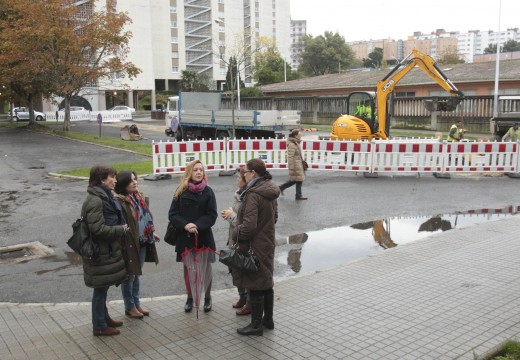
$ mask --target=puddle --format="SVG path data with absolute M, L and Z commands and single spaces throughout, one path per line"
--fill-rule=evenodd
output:
M 276 254 L 276 261 L 289 267 L 288 271 L 280 277 L 326 270 L 373 254 L 427 237 L 433 234 L 458 228 L 463 228 L 477 224 L 513 216 L 520 212 L 520 206 L 510 206 L 502 209 L 483 209 L 447 214 L 431 216 L 401 217 L 382 219 L 335 228 L 328 229 L 289 236 L 286 240 L 286 244 L 279 244 Z

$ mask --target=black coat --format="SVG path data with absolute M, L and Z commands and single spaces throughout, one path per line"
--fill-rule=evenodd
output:
M 187 248 L 193 248 L 195 239 L 194 234 L 187 233 L 183 228 L 189 223 L 193 223 L 197 225 L 198 231 L 199 247 L 206 246 L 216 251 L 216 246 L 211 228 L 215 223 L 218 216 L 216 200 L 213 190 L 208 185 L 201 193 L 193 193 L 189 190 L 185 190 L 177 201 L 173 200 L 168 214 L 169 220 L 177 230 L 177 244 L 176 242 L 177 261 L 180 261 L 180 254 Z

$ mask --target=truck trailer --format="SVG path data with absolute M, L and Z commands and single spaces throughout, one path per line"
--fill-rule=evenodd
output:
M 173 137 L 179 141 L 197 139 L 221 139 L 233 136 L 233 127 L 237 138 L 276 138 L 282 137 L 284 131 L 300 128 L 301 116 L 301 111 L 255 110 L 237 110 L 221 109 L 222 93 L 180 92 L 178 96 L 168 97 L 167 112 L 165 117 L 166 135 Z

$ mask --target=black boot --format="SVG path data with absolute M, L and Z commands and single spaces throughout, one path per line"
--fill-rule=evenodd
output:
M 264 296 L 264 314 L 263 318 L 262 323 L 267 329 L 272 330 L 274 329 L 273 313 L 274 301 L 274 293 L 272 292 L 265 295 Z
M 184 309 L 186 313 L 188 313 L 192 311 L 193 305 L 193 298 L 188 298 L 185 305 Z
M 251 297 L 251 304 L 252 310 L 251 319 L 251 323 L 247 326 L 243 328 L 237 329 L 237 332 L 241 335 L 253 335 L 262 336 L 263 334 L 262 318 L 264 309 L 264 299 L 263 295 L 258 297 Z

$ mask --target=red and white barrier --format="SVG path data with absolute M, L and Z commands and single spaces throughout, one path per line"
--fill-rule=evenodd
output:
M 222 170 L 226 170 L 226 153 L 225 140 L 211 140 L 207 141 L 167 142 L 152 143 L 153 149 L 153 166 L 154 174 L 168 174 L 182 172 L 185 170 L 187 164 L 192 161 L 198 159 L 203 163 L 207 171 Z
M 519 173 L 520 149 L 519 143 L 487 142 L 473 142 L 451 143 L 434 139 L 417 141 L 416 140 L 398 140 L 348 141 L 317 140 L 301 141 L 302 157 L 307 161 L 310 171 L 315 170 L 350 171 L 370 173 L 443 173 L 494 172 Z M 165 142 L 153 143 L 153 165 L 155 174 L 165 174 L 183 172 L 190 161 L 198 159 L 204 163 L 207 171 L 233 170 L 242 167 L 252 158 L 261 158 L 269 169 L 287 169 L 287 145 L 284 139 L 226 139 L 182 142 Z

